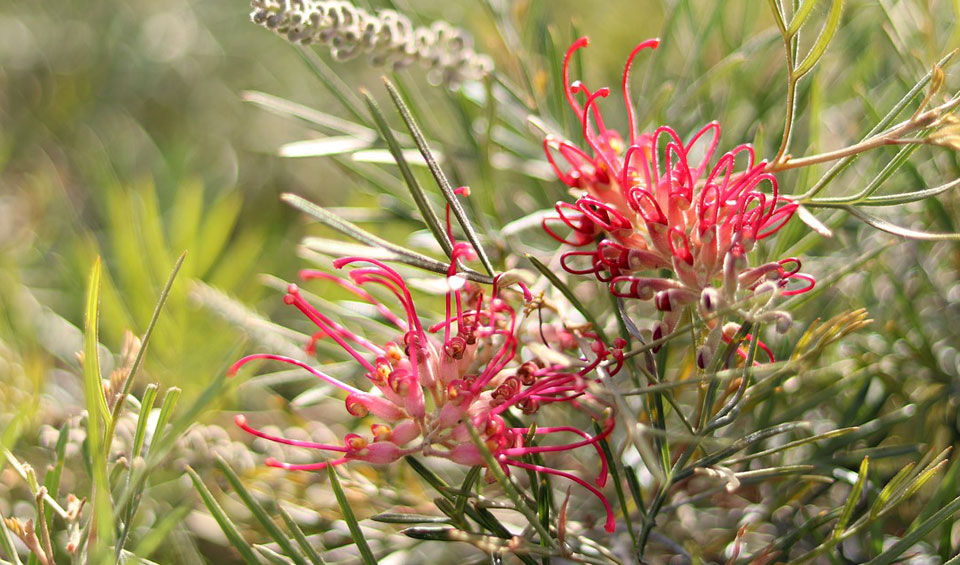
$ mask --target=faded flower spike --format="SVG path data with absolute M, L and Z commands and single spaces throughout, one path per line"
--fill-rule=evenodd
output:
M 394 269 L 375 259 L 359 257 L 340 258 L 333 263 L 336 268 L 352 267 L 348 279 L 312 270 L 300 272 L 304 280 L 319 279 L 333 282 L 374 306 L 399 331 L 399 339 L 380 346 L 338 324 L 309 303 L 296 285 L 290 285 L 284 301 L 298 309 L 319 328 L 307 350 L 319 339 L 332 339 L 363 367 L 366 383 L 358 388 L 334 378 L 299 360 L 272 354 L 253 354 L 237 361 L 229 371 L 233 375 L 241 366 L 258 359 L 276 360 L 300 367 L 346 393 L 345 408 L 352 416 L 372 419 L 370 435 L 348 434 L 340 446 L 278 438 L 251 427 L 245 416 L 237 416 L 236 424 L 253 435 L 284 444 L 317 449 L 339 455 L 333 459 L 310 464 L 290 464 L 268 459 L 265 464 L 286 469 L 317 470 L 355 460 L 384 465 L 410 454 L 441 457 L 466 466 L 485 465 L 483 455 L 471 438 L 468 421 L 478 430 L 487 448 L 504 471 L 517 467 L 560 476 L 583 486 L 599 498 L 607 512 L 606 529 L 612 532 L 615 525 L 610 504 L 597 487 L 605 485 L 609 465 L 598 443 L 612 432 L 614 420 L 609 408 L 586 390 L 591 381 L 585 377 L 602 360 L 612 357 L 618 367 L 622 362 L 622 342 L 609 349 L 599 341 L 592 347 L 597 359 L 571 368 L 529 357 L 522 361 L 517 353 L 522 345 L 516 311 L 505 300 L 497 278 L 489 299 L 479 287 L 456 275 L 457 261 L 473 259 L 475 252 L 468 244 L 453 242 L 444 320 L 429 327 L 420 318 L 406 282 Z M 511 427 L 503 414 L 509 410 L 534 416 L 544 404 L 565 403 L 587 412 L 604 427 L 595 437 L 571 426 Z M 549 467 L 535 466 L 520 459 L 524 456 L 572 450 L 580 448 L 594 448 L 601 467 L 593 485 L 573 474 Z M 382 285 L 395 296 L 404 313 L 396 316 L 364 288 L 369 285 Z M 546 436 L 576 436 L 569 443 L 548 444 Z M 534 436 L 537 445 L 528 445 Z
M 435 82 L 454 85 L 467 80 L 480 80 L 494 69 L 491 58 L 474 52 L 471 38 L 464 32 L 443 21 L 434 22 L 430 27 L 414 27 L 409 18 L 392 10 L 380 10 L 375 15 L 344 1 L 322 0 L 252 0 L 251 21 L 271 29 L 291 41 L 304 44 L 319 43 L 330 47 L 332 55 L 338 60 L 347 60 L 366 53 L 371 63 L 378 66 L 388 65 L 397 70 L 418 61 L 431 70 L 430 78 Z
M 654 340 L 673 332 L 685 307 L 698 304 L 701 314 L 711 313 L 742 298 L 741 291 L 752 293 L 768 280 L 776 284 L 776 291 L 783 295 L 803 293 L 814 287 L 814 277 L 799 272 L 800 261 L 792 257 L 750 268 L 746 255 L 757 241 L 774 235 L 792 216 L 798 205 L 779 194 L 776 178 L 766 170 L 767 161 L 757 161 L 752 146 L 743 143 L 720 157 L 711 165 L 720 137 L 719 123 L 709 123 L 685 143 L 673 129 L 664 125 L 649 133 L 637 133 L 629 87 L 629 74 L 634 58 L 642 50 L 659 46 L 657 38 L 642 42 L 628 55 L 621 86 L 628 118 L 628 139 L 605 126 L 597 101 L 610 95 L 607 87 L 592 92 L 580 82 L 569 81 L 569 63 L 574 52 L 589 43 L 584 36 L 568 49 L 562 66 L 566 99 L 582 123 L 582 132 L 591 153 L 585 152 L 570 142 L 548 135 L 543 142 L 547 157 L 561 182 L 578 191 L 576 203 L 559 202 L 556 206 L 557 215 L 543 220 L 544 230 L 556 240 L 579 249 L 562 254 L 561 266 L 572 274 L 592 274 L 609 285 L 610 291 L 618 297 L 652 300 L 664 317 L 654 331 Z M 660 269 L 672 271 L 670 278 L 656 274 Z

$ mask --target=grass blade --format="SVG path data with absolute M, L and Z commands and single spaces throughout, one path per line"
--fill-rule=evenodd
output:
M 258 565 L 263 563 L 254 552 L 252 547 L 244 540 L 236 526 L 216 501 L 194 469 L 188 466 L 186 470 L 199 494 L 203 502 L 230 542 L 239 553 L 246 563 Z
M 274 522 L 263 507 L 250 493 L 245 487 L 240 479 L 225 460 L 217 454 L 215 462 L 241 500 L 261 525 L 291 560 L 298 565 L 307 565 L 306 559 L 302 556 Z
M 107 472 L 107 455 L 103 429 L 110 426 L 110 414 L 105 397 L 99 359 L 99 341 L 98 337 L 101 272 L 101 260 L 97 258 L 89 278 L 86 306 L 84 336 L 84 393 L 87 412 L 87 435 L 92 475 L 92 490 L 93 510 L 87 542 L 88 559 L 92 562 L 100 562 L 105 556 L 106 549 L 111 545 L 114 523 L 113 508 L 110 496 L 109 478 Z
M 334 466 L 330 465 L 327 469 L 330 482 L 346 523 L 351 533 L 353 539 L 360 553 L 361 558 L 366 565 L 376 565 L 377 561 L 370 548 L 364 536 L 357 520 L 350 506 L 335 470 Z
M 143 361 L 152 334 L 161 311 L 168 298 L 174 282 L 180 270 L 187 255 L 187 251 L 183 251 L 177 260 L 160 294 L 159 298 L 146 329 L 141 339 L 141 346 L 125 379 L 121 391 L 114 401 L 111 420 L 105 438 L 105 451 L 109 453 L 116 424 L 118 420 L 125 400 L 132 388 L 135 377 Z

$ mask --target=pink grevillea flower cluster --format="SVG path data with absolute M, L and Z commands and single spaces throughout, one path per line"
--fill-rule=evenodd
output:
M 719 156 L 711 166 L 720 138 L 720 125 L 713 121 L 684 142 L 672 128 L 663 125 L 650 133 L 638 134 L 629 89 L 629 74 L 634 58 L 642 50 L 659 46 L 657 38 L 642 42 L 629 54 L 621 81 L 628 119 L 628 140 L 605 126 L 597 102 L 610 94 L 607 87 L 592 92 L 581 83 L 569 81 L 569 63 L 574 52 L 589 43 L 582 37 L 568 49 L 562 66 L 566 98 L 582 124 L 582 133 L 593 156 L 568 141 L 549 136 L 543 141 L 547 157 L 560 180 L 577 192 L 576 203 L 558 202 L 555 215 L 544 219 L 543 227 L 555 240 L 577 248 L 562 255 L 561 266 L 572 274 L 593 274 L 618 297 L 652 300 L 663 317 L 654 330 L 654 340 L 672 332 L 686 306 L 698 304 L 702 315 L 735 302 L 743 290 L 752 292 L 768 281 L 784 296 L 809 291 L 816 281 L 810 276 L 799 272 L 800 260 L 791 257 L 753 267 L 749 266 L 746 255 L 757 241 L 774 235 L 793 215 L 798 205 L 779 194 L 776 178 L 767 169 L 767 161 L 757 161 L 752 146 L 745 143 Z M 659 270 L 671 271 L 669 276 L 659 275 Z
M 369 435 L 347 434 L 341 446 L 278 438 L 251 427 L 245 415 L 236 417 L 236 424 L 253 435 L 283 444 L 322 450 L 339 457 L 310 464 L 291 464 L 268 459 L 266 465 L 294 470 L 317 470 L 355 460 L 384 465 L 413 454 L 444 458 L 465 466 L 485 465 L 484 457 L 469 433 L 468 422 L 477 429 L 487 448 L 504 471 L 514 467 L 565 477 L 589 490 L 601 500 L 607 512 L 606 529 L 611 532 L 615 526 L 610 504 L 597 487 L 605 485 L 609 465 L 598 443 L 612 432 L 614 421 L 609 409 L 587 392 L 589 374 L 601 361 L 612 359 L 616 367 L 622 364 L 622 342 L 611 349 L 600 343 L 593 347 L 594 360 L 574 369 L 533 359 L 520 360 L 517 313 L 505 300 L 497 282 L 488 299 L 477 286 L 458 276 L 453 265 L 448 272 L 445 319 L 427 328 L 418 314 L 407 284 L 395 270 L 378 260 L 351 256 L 334 261 L 335 268 L 352 267 L 347 279 L 312 270 L 302 271 L 302 278 L 329 280 L 371 304 L 399 331 L 399 339 L 380 346 L 349 330 L 310 304 L 295 285 L 290 285 L 284 301 L 298 309 L 319 328 L 307 350 L 319 339 L 332 339 L 362 366 L 366 384 L 358 388 L 332 377 L 301 361 L 273 354 L 256 354 L 242 358 L 230 370 L 231 375 L 248 362 L 264 359 L 279 361 L 298 366 L 346 393 L 345 408 L 353 417 L 373 419 Z M 510 426 L 503 415 L 510 409 L 532 416 L 544 405 L 563 403 L 587 412 L 603 425 L 602 432 L 594 436 L 572 426 L 536 426 L 532 428 Z M 569 451 L 580 448 L 595 449 L 601 467 L 593 485 L 571 473 L 521 460 L 524 455 Z M 398 317 L 362 287 L 379 284 L 396 297 L 404 312 Z M 464 243 L 455 243 L 451 265 L 473 258 L 474 250 Z M 553 444 L 549 437 L 575 436 L 569 443 Z M 533 300 L 526 288 L 522 287 L 526 300 Z

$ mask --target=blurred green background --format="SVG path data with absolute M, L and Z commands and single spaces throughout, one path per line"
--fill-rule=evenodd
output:
M 263 91 L 336 115 L 347 115 L 287 42 L 250 22 L 245 2 L 156 0 L 45 2 L 6 0 L 0 6 L 0 442 L 24 457 L 40 456 L 38 430 L 76 415 L 83 403 L 77 359 L 87 274 L 97 255 L 105 260 L 101 342 L 118 352 L 125 329 L 141 335 L 176 257 L 185 249 L 190 252 L 153 339 L 137 389 L 148 381 L 181 388 L 192 399 L 243 351 L 243 331 L 189 298 L 190 281 L 201 281 L 270 316 L 282 308 L 278 292 L 258 282 L 259 272 L 291 280 L 304 265 L 295 252 L 299 239 L 315 228 L 278 200 L 281 192 L 296 192 L 326 206 L 367 206 L 383 201 L 377 191 L 325 158 L 283 159 L 275 153 L 282 144 L 314 136 L 312 129 L 242 102 L 243 91 Z M 716 118 L 725 128 L 721 148 L 752 140 L 772 156 L 780 140 L 785 88 L 782 48 L 765 1 L 654 0 L 490 2 L 518 23 L 515 37 L 504 35 L 482 2 L 405 1 L 392 3 L 420 23 L 442 18 L 469 30 L 503 75 L 518 84 L 528 80 L 545 117 L 577 141 L 573 117 L 544 93 L 557 88 L 554 61 L 544 59 L 537 47 L 548 31 L 564 46 L 579 32 L 594 40 L 581 61 L 586 84 L 618 86 L 624 58 L 636 41 L 663 34 L 664 47 L 636 67 L 634 85 L 645 103 L 638 113 L 642 128 L 669 122 L 684 136 Z M 864 420 L 913 402 L 923 407 L 913 422 L 892 435 L 897 442 L 927 446 L 954 444 L 960 434 L 957 418 L 960 253 L 955 244 L 904 243 L 794 317 L 806 320 L 862 305 L 877 322 L 823 364 L 844 361 L 880 368 L 820 411 L 856 412 L 851 419 Z M 848 1 L 841 30 L 813 79 L 802 83 L 795 154 L 830 150 L 858 139 L 937 60 L 960 43 L 957 1 Z M 837 237 L 800 245 L 809 255 L 805 270 L 822 277 L 887 239 L 848 219 L 826 215 Z M 476 190 L 520 190 L 535 195 L 506 207 L 509 222 L 564 197 L 559 184 L 499 169 L 481 185 L 477 154 L 463 159 L 460 173 Z M 890 192 L 936 185 L 960 175 L 956 154 L 922 148 L 891 182 Z M 901 223 L 938 231 L 957 230 L 958 199 L 951 194 L 889 213 Z M 351 88 L 367 87 L 385 108 L 390 106 L 379 80 L 382 71 L 358 60 L 331 64 Z M 441 105 L 427 113 L 433 138 L 467 149 L 454 107 Z M 520 137 L 516 153 L 536 162 L 538 137 L 515 117 L 502 116 Z M 843 192 L 856 191 L 893 153 L 881 153 L 845 177 Z M 444 89 L 430 86 L 415 66 L 399 75 L 427 100 L 445 99 Z M 821 171 L 784 174 L 783 191 L 800 193 Z M 397 238 L 423 226 L 409 220 L 400 228 L 371 228 Z M 622 124 L 624 111 L 610 101 L 607 124 Z M 797 222 L 776 253 L 801 238 L 802 225 Z M 947 69 L 947 90 L 960 86 L 957 71 Z M 0 486 L 14 494 L 16 479 L 4 474 Z M 212 407 L 199 421 L 224 421 Z M 396 193 L 401 209 L 411 210 L 406 193 Z M 228 389 L 221 406 L 235 404 Z M 359 3 L 381 9 L 384 2 Z

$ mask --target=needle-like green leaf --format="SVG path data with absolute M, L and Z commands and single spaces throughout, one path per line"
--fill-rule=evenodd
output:
M 215 460 L 217 465 L 243 503 L 247 507 L 271 538 L 275 541 L 286 556 L 298 565 L 308 565 L 306 560 L 277 525 L 262 506 L 245 487 L 240 479 L 229 465 L 221 456 L 217 455 Z
M 842 14 L 843 0 L 832 0 L 831 7 L 825 24 L 811 49 L 805 57 L 793 71 L 793 75 L 795 79 L 802 77 L 810 71 L 817 63 L 821 59 L 839 26 Z M 808 0 L 809 4 L 814 0 Z
M 230 542 L 247 564 L 258 565 L 262 563 L 261 559 L 257 557 L 252 547 L 242 536 L 236 526 L 215 499 L 194 469 L 188 466 L 186 470 L 203 502 Z
M 287 511 L 283 506 L 278 504 L 278 510 L 286 526 L 290 530 L 301 549 L 313 565 L 323 565 L 324 561 L 310 542 L 305 534 L 298 524 Z
M 852 488 L 848 496 L 841 513 L 833 529 L 832 537 L 837 538 L 845 530 L 861 497 L 865 485 L 867 480 L 869 465 L 869 457 L 864 457 L 860 465 L 859 471 L 856 482 Z
M 376 565 L 377 561 L 370 548 L 364 536 L 359 524 L 347 499 L 333 465 L 327 467 L 330 483 L 352 537 L 360 553 L 361 558 L 366 565 Z
M 897 561 L 897 558 L 921 540 L 929 533 L 960 510 L 960 496 L 950 502 L 941 509 L 918 525 L 885 551 L 867 563 L 867 565 L 889 565 Z
M 401 148 L 389 127 L 383 114 L 376 102 L 366 90 L 361 92 L 381 137 L 385 140 L 392 155 L 425 223 L 444 252 L 449 258 L 452 254 L 452 245 L 435 212 L 432 208 L 425 194 L 413 174 L 404 156 Z
M 386 250 L 394 254 L 394 260 L 429 271 L 445 274 L 449 265 L 407 249 L 381 238 L 344 219 L 338 217 L 327 210 L 296 195 L 287 193 L 280 196 L 283 200 L 292 206 L 308 214 L 318 221 L 358 241 L 370 246 Z M 487 284 L 492 284 L 493 278 L 469 269 L 460 269 L 459 272 L 468 279 Z
M 388 79 L 384 78 L 385 85 L 400 113 L 417 146 L 420 151 L 459 224 L 463 230 L 464 234 L 475 250 L 479 259 L 490 276 L 494 275 L 495 271 L 485 251 L 473 226 L 448 180 L 433 155 L 421 131 L 414 121 L 410 112 L 399 93 L 394 86 Z
M 104 442 L 104 429 L 110 426 L 110 412 L 106 401 L 100 367 L 98 334 L 101 272 L 101 262 L 98 257 L 89 277 L 86 307 L 84 338 L 84 361 L 83 365 L 85 400 L 88 414 L 87 421 L 87 437 L 92 475 L 92 495 L 93 509 L 87 542 L 89 560 L 99 563 L 104 557 L 106 550 L 112 543 L 114 523 L 114 511 L 110 496 L 110 488 L 107 470 L 107 454 Z
M 800 6 L 794 14 L 786 31 L 786 36 L 791 39 L 800 29 L 804 24 L 819 0 L 805 0 Z

